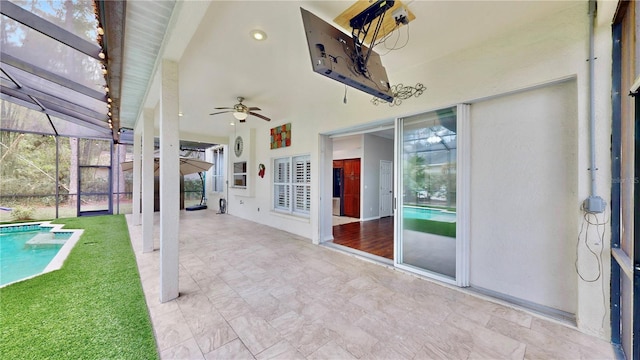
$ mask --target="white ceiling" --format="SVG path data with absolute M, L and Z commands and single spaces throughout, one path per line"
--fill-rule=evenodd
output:
M 234 105 L 238 96 L 245 96 L 245 105 L 261 107 L 261 113 L 273 119 L 283 119 L 310 109 L 328 109 L 327 104 L 342 104 L 344 87 L 312 71 L 299 9 L 303 7 L 329 22 L 353 3 L 352 1 L 193 1 L 177 2 L 171 20 L 165 18 L 172 35 L 166 38 L 161 50 L 165 57 L 179 61 L 180 109 L 184 114 L 180 119 L 181 132 L 225 137 L 233 131 L 231 114 L 208 116 L 216 107 Z M 398 44 L 404 44 L 409 36 L 407 46 L 381 57 L 390 81 L 394 85 L 394 76 L 418 65 L 488 40 L 523 24 L 575 5 L 576 1 L 425 1 L 416 0 L 405 2 L 416 16 L 415 20 L 398 31 Z M 135 21 L 160 21 L 144 7 L 127 8 L 127 26 L 132 10 L 147 18 Z M 157 80 L 148 92 L 145 106 L 153 107 L 157 101 Z M 250 38 L 249 33 L 253 28 L 265 31 L 268 37 L 266 41 L 258 42 Z M 138 56 L 132 48 L 141 44 L 130 44 L 125 46 L 125 64 Z M 121 119 L 123 126 L 133 127 L 136 118 Z M 140 113 L 140 109 L 127 104 L 126 114 Z M 371 96 L 351 89 L 348 96 Z M 140 79 L 129 79 L 123 76 L 123 96 L 128 82 Z M 128 27 L 124 32 L 130 37 L 137 29 Z M 386 53 L 383 43 L 375 48 L 378 53 Z M 388 46 L 394 46 L 396 34 L 389 38 Z M 263 121 L 253 116 L 246 121 Z

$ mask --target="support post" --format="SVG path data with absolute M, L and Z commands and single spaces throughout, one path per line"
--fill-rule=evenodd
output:
M 141 155 L 142 137 L 138 128 L 134 133 L 133 156 L 133 170 L 132 209 L 132 224 L 137 226 L 141 224 L 141 205 L 140 201 L 141 191 L 141 168 L 142 164 L 141 159 Z
M 143 253 L 153 252 L 154 248 L 153 228 L 154 216 L 154 111 L 150 109 L 143 109 L 142 126 L 142 185 L 142 233 Z
M 176 61 L 163 60 L 161 67 L 160 122 L 160 281 L 160 301 L 164 303 L 177 298 L 179 294 L 178 280 L 179 256 L 180 177 L 179 166 L 179 132 L 178 109 L 178 69 Z

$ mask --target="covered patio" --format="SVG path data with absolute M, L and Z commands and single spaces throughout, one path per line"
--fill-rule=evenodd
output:
M 217 359 L 242 358 L 331 359 L 496 358 L 573 358 L 594 359 L 615 358 L 612 344 L 578 331 L 573 327 L 466 290 L 427 280 L 381 264 L 355 259 L 350 255 L 322 246 L 315 246 L 309 240 L 293 234 L 226 214 L 216 214 L 215 209 L 196 212 L 180 212 L 179 251 L 179 298 L 161 304 L 157 276 L 160 264 L 159 241 L 159 214 L 155 213 L 154 251 L 143 253 L 141 227 L 132 224 L 131 217 L 127 216 L 131 238 L 161 358 Z
M 429 90 L 385 107 L 364 93 L 317 75 L 300 9 L 349 31 L 339 20 L 351 12 L 347 1 L 40 1 L 2 0 L 3 33 L 0 66 L 0 148 L 2 184 L 0 221 L 125 213 L 162 358 L 525 358 L 635 358 L 640 349 L 638 306 L 640 250 L 635 237 L 638 227 L 638 106 L 630 96 L 638 94 L 637 40 L 639 1 L 409 1 L 388 12 L 394 24 L 376 44 L 398 98 L 406 87 Z M 332 139 L 361 134 L 357 182 L 362 220 L 394 215 L 393 266 L 361 260 L 325 246 L 332 241 Z M 416 235 L 426 248 L 412 248 L 412 233 L 401 231 L 405 223 L 402 200 L 407 193 L 415 194 L 415 204 L 433 200 L 455 212 L 455 245 L 444 272 L 412 260 L 411 255 L 434 254 L 425 232 Z M 401 165 L 412 148 L 398 145 L 414 124 L 428 128 L 425 118 L 443 111 L 455 113 L 455 120 L 446 128 L 457 137 L 447 165 L 423 171 L 414 185 Z M 201 202 L 219 203 L 229 214 L 217 215 L 213 209 L 190 214 L 181 211 L 179 161 L 183 151 L 196 152 L 217 164 L 203 178 Z M 348 45 L 329 58 L 358 65 Z M 387 159 L 383 140 L 372 140 L 374 131 L 392 131 Z M 287 146 L 273 146 L 277 129 L 287 129 Z M 453 176 L 431 189 L 428 176 Z M 123 174 L 119 164 L 132 159 L 133 172 Z M 440 146 L 441 136 L 425 136 L 423 140 Z M 156 149 L 161 167 L 154 175 Z

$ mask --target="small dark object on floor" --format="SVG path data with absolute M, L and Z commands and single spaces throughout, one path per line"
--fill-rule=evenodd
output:
M 191 211 L 202 210 L 207 209 L 207 205 L 195 205 L 193 206 L 185 207 L 186 212 L 187 211 Z

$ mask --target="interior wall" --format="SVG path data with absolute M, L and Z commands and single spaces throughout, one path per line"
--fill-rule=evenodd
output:
M 363 167 L 361 198 L 362 198 L 361 217 L 364 220 L 368 220 L 375 219 L 380 217 L 380 160 L 393 161 L 394 154 L 393 147 L 393 140 L 370 134 L 363 134 Z
M 363 135 L 351 135 L 349 136 L 338 137 L 333 139 L 333 160 L 351 159 L 363 157 Z
M 577 307 L 577 277 L 574 266 L 576 257 L 575 240 L 578 236 L 577 152 L 577 97 L 575 80 L 480 102 L 471 105 L 471 168 L 470 285 L 575 315 Z

